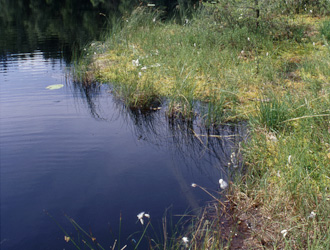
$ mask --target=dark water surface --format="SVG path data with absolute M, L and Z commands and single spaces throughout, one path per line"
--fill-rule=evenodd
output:
M 41 35 L 29 30 L 29 37 L 36 38 L 34 42 L 21 40 L 18 32 L 22 27 L 12 26 L 12 30 L 7 32 L 7 37 L 1 36 L 0 85 L 0 153 L 1 175 L 1 249 L 32 249 L 75 249 L 73 245 L 64 241 L 64 234 L 55 223 L 43 211 L 48 211 L 67 232 L 76 236 L 75 230 L 65 218 L 65 213 L 73 218 L 86 230 L 92 233 L 107 250 L 118 235 L 120 213 L 122 217 L 122 245 L 127 244 L 126 238 L 131 234 L 142 229 L 135 216 L 142 211 L 150 213 L 153 224 L 158 226 L 166 209 L 170 207 L 173 214 L 182 214 L 188 210 L 196 211 L 210 198 L 199 190 L 191 187 L 192 182 L 214 190 L 219 190 L 218 183 L 219 178 L 227 179 L 228 169 L 223 166 L 230 161 L 230 154 L 235 150 L 233 146 L 240 138 L 230 136 L 241 133 L 241 128 L 225 126 L 209 132 L 224 135 L 223 139 L 201 136 L 196 138 L 195 134 L 203 135 L 207 133 L 197 121 L 193 124 L 167 120 L 164 110 L 144 114 L 128 110 L 113 98 L 107 86 L 97 86 L 93 88 L 85 88 L 67 78 L 65 73 L 70 65 L 70 57 L 64 57 L 64 53 L 74 41 L 64 40 L 54 33 Z M 45 89 L 51 84 L 64 84 L 63 88 L 55 90 Z M 110 227 L 114 232 L 114 238 L 110 232 Z M 57 17 L 54 22 L 58 22 L 61 17 Z M 45 23 L 53 22 L 45 19 Z

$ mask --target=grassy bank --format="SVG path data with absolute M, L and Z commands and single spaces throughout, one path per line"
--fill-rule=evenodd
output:
M 77 78 L 87 83 L 92 81 L 111 82 L 113 93 L 129 107 L 143 109 L 155 109 L 166 103 L 167 115 L 172 118 L 193 120 L 196 115 L 202 116 L 207 127 L 229 121 L 248 120 L 250 127 L 250 140 L 242 149 L 246 171 L 241 180 L 231 186 L 229 196 L 235 216 L 235 223 L 248 225 L 247 233 L 240 235 L 247 249 L 269 248 L 274 249 L 330 249 L 330 45 L 330 18 L 320 13 L 315 14 L 315 8 L 307 8 L 300 14 L 293 14 L 276 7 L 264 12 L 256 19 L 254 15 L 255 10 L 225 7 L 220 4 L 209 6 L 205 4 L 203 8 L 194 12 L 189 18 L 182 16 L 181 20 L 161 21 L 161 12 L 140 8 L 136 9 L 132 15 L 115 24 L 104 42 L 93 42 L 86 53 L 87 57 L 77 67 Z M 191 249 L 219 249 L 221 235 L 211 227 L 202 248 L 190 241 Z

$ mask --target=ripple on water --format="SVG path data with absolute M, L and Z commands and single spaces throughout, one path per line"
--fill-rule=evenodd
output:
M 163 110 L 152 112 L 146 115 L 128 110 L 113 100 L 106 88 L 98 88 L 88 91 L 70 82 L 65 82 L 64 71 L 65 63 L 59 59 L 47 59 L 41 51 L 31 53 L 24 53 L 8 56 L 0 72 L 0 116 L 1 181 L 2 199 L 1 214 L 5 214 L 2 220 L 2 239 L 10 239 L 3 244 L 12 244 L 13 249 L 19 249 L 23 245 L 31 245 L 37 241 L 39 249 L 48 246 L 51 239 L 56 246 L 52 249 L 64 249 L 57 239 L 63 236 L 55 224 L 42 217 L 43 208 L 52 211 L 61 221 L 61 211 L 66 212 L 86 228 L 91 228 L 103 241 L 108 239 L 108 224 L 117 225 L 120 211 L 125 219 L 123 235 L 128 235 L 141 229 L 136 223 L 136 214 L 142 211 L 150 212 L 154 220 L 161 219 L 165 209 L 173 205 L 174 212 L 183 213 L 189 208 L 198 208 L 208 197 L 191 187 L 192 182 L 217 190 L 219 178 L 226 179 L 228 173 L 223 164 L 229 161 L 233 143 L 230 138 L 221 140 L 204 137 L 208 133 L 196 124 L 191 127 L 183 123 L 169 123 Z M 222 127 L 220 132 L 227 135 L 240 132 L 237 128 Z M 63 88 L 51 91 L 45 88 L 53 84 L 64 84 Z M 204 135 L 199 138 L 193 135 L 192 128 L 199 135 Z

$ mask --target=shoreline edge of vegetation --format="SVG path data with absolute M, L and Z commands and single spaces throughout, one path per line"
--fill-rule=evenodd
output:
M 111 31 L 104 36 L 104 41 L 91 43 L 84 53 L 84 58 L 77 63 L 73 73 L 76 80 L 88 85 L 94 82 L 110 83 L 113 94 L 130 108 L 145 110 L 160 108 L 166 100 L 167 115 L 173 119 L 194 120 L 197 115 L 202 116 L 206 127 L 229 122 L 247 121 L 250 133 L 249 140 L 241 146 L 245 170 L 243 175 L 233 182 L 227 195 L 233 217 L 230 236 L 220 233 L 217 223 L 210 225 L 201 219 L 195 231 L 190 232 L 189 240 L 184 246 L 190 249 L 233 249 L 235 243 L 246 249 L 330 249 L 330 243 L 330 16 L 330 3 L 326 1 L 308 2 L 301 6 L 295 1 L 269 3 L 265 1 L 225 1 L 214 4 L 204 3 L 202 7 L 187 12 L 178 8 L 179 16 L 165 21 L 160 10 L 143 7 L 136 8 L 132 14 L 112 23 Z M 176 243 L 165 249 L 181 249 L 182 244 Z M 207 233 L 199 233 L 198 229 L 208 227 Z

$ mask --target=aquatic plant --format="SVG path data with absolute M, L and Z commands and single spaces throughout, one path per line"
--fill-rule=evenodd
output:
M 46 87 L 46 89 L 53 90 L 59 89 L 64 87 L 64 85 L 62 84 L 53 84 L 55 85 L 50 85 Z

